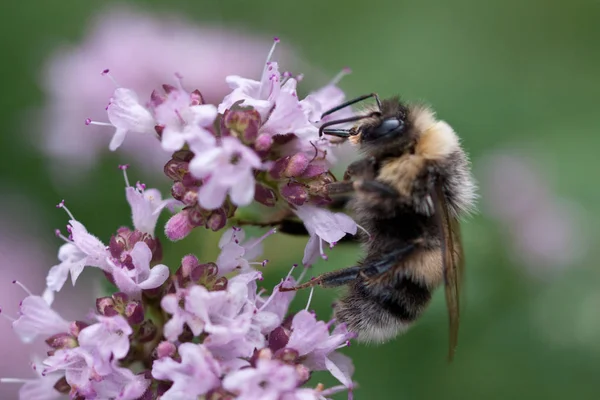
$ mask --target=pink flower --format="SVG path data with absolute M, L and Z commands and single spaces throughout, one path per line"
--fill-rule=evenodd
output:
M 186 398 L 195 398 L 207 393 L 210 390 L 220 385 L 220 380 L 221 372 L 219 364 L 212 356 L 210 352 L 202 344 L 184 343 L 179 346 L 178 351 L 181 358 L 181 362 L 177 362 L 171 358 L 165 357 L 154 361 L 152 369 L 152 374 L 154 378 L 173 382 L 171 388 L 161 396 L 161 400 L 180 400 Z
M 111 273 L 118 288 L 123 292 L 134 298 L 140 298 L 142 290 L 154 289 L 160 286 L 168 279 L 169 273 L 168 267 L 162 264 L 156 265 L 150 268 L 150 262 L 152 258 L 152 252 L 146 243 L 142 242 L 137 242 L 129 254 L 131 258 L 133 267 L 131 269 L 125 265 L 117 265 L 111 262 L 112 266 Z
M 130 369 L 118 367 L 115 363 L 111 363 L 109 372 L 91 383 L 92 389 L 92 394 L 94 398 L 103 399 L 128 400 L 138 400 L 145 393 L 151 382 L 149 379 L 145 379 L 143 375 L 136 375 Z
M 168 294 L 163 297 L 161 301 L 161 308 L 167 313 L 171 315 L 171 317 L 164 327 L 164 334 L 166 339 L 174 342 L 183 332 L 184 328 L 184 324 L 188 324 L 194 335 L 199 335 L 202 331 L 204 324 L 201 319 L 180 306 L 180 301 L 187 296 L 187 290 L 179 290 L 173 294 Z
M 42 373 L 42 366 L 32 362 L 32 368 L 37 377 L 28 379 L 6 378 L 0 378 L 0 383 L 18 383 L 22 385 L 18 392 L 19 400 L 54 400 L 62 398 L 64 396 L 54 388 L 57 381 L 61 378 L 61 374 L 57 373 L 52 373 L 44 375 Z
M 308 205 L 297 207 L 294 211 L 302 220 L 310 236 L 304 252 L 303 265 L 310 265 L 314 263 L 319 254 L 326 259 L 327 257 L 323 249 L 323 241 L 333 245 L 341 239 L 347 234 L 355 235 L 357 231 L 357 224 L 348 216 L 342 213 L 334 213 L 328 210 Z
M 178 72 L 185 78 L 186 86 L 199 89 L 208 103 L 218 102 L 228 91 L 225 76 L 233 74 L 258 74 L 263 60 L 264 39 L 251 34 L 209 26 L 195 27 L 179 16 L 155 15 L 122 6 L 111 6 L 98 14 L 81 42 L 64 46 L 53 54 L 44 69 L 43 87 L 48 98 L 42 117 L 34 119 L 45 121 L 39 128 L 39 135 L 32 139 L 52 161 L 59 177 L 82 176 L 106 151 L 110 136 L 100 127 L 89 127 L 82 129 L 83 121 L 88 117 L 95 120 L 104 120 L 104 109 L 113 89 L 106 77 L 100 76 L 100 71 L 109 67 L 119 82 L 125 83 L 143 99 L 149 98 L 151 91 L 161 84 L 172 80 L 173 74 Z M 168 157 L 157 140 L 149 135 L 131 135 L 123 145 L 119 154 L 128 162 L 133 161 L 144 166 L 144 170 L 162 168 Z
M 156 189 L 146 189 L 142 187 L 136 188 L 129 186 L 126 189 L 126 197 L 132 211 L 132 220 L 135 229 L 141 232 L 149 234 L 153 236 L 158 218 L 163 208 L 179 202 L 172 199 L 163 200 L 160 192 Z
M 46 366 L 42 373 L 44 375 L 55 372 L 64 371 L 67 382 L 76 389 L 78 393 L 84 396 L 88 394 L 93 394 L 92 381 L 100 379 L 100 375 L 94 370 L 94 358 L 90 352 L 80 346 L 72 349 L 64 349 L 58 350 L 52 355 L 44 360 L 43 363 Z
M 272 135 L 277 134 L 293 133 L 297 136 L 311 138 L 315 140 L 318 139 L 318 128 L 309 121 L 299 101 L 296 90 L 297 81 L 291 77 L 281 88 L 275 100 L 274 107 L 260 131 L 262 133 L 267 133 Z
M 266 400 L 278 400 L 282 395 L 295 389 L 299 383 L 295 368 L 277 360 L 263 359 L 259 359 L 256 363 L 256 367 L 243 369 L 233 372 L 226 376 L 223 382 L 223 387 L 229 391 L 237 394 L 236 400 L 253 400 L 257 399 Z
M 171 152 L 179 150 L 183 147 L 186 142 L 198 142 L 202 145 L 207 146 L 213 146 L 216 142 L 215 138 L 206 128 L 211 127 L 217 115 L 217 111 L 215 105 L 205 104 L 199 104 L 202 95 L 198 92 L 190 94 L 181 88 L 170 88 L 164 99 L 154 92 L 152 98 L 156 103 L 154 110 L 158 124 L 163 128 L 161 141 L 162 147 L 166 150 Z
M 252 107 L 259 112 L 262 118 L 266 119 L 269 113 L 273 107 L 278 96 L 281 85 L 281 76 L 278 69 L 278 63 L 270 61 L 279 39 L 275 38 L 274 43 L 264 65 L 262 75 L 260 81 L 249 79 L 236 75 L 227 76 L 226 80 L 229 86 L 233 91 L 223 99 L 218 108 L 219 114 L 230 108 L 236 103 L 241 102 L 241 105 Z
M 304 364 L 311 369 L 316 370 L 322 370 L 326 369 L 343 384 L 347 387 L 352 387 L 351 375 L 353 374 L 354 368 L 350 359 L 342 354 L 334 352 L 335 350 L 347 344 L 354 335 L 348 331 L 344 325 L 338 325 L 330 335 L 328 325 L 321 321 L 317 321 L 314 315 L 306 310 L 302 310 L 295 315 L 293 319 L 291 328 L 292 332 L 286 347 L 296 350 L 300 356 L 305 358 Z
M 111 364 L 114 359 L 119 360 L 126 356 L 130 348 L 129 337 L 133 331 L 125 319 L 120 314 L 112 317 L 96 316 L 99 322 L 85 328 L 79 333 L 78 340 L 81 347 L 87 349 L 95 358 L 94 369 L 103 376 L 111 372 Z
M 202 286 L 193 286 L 190 290 L 185 303 L 186 310 L 199 318 L 204 324 L 203 331 L 209 334 L 210 340 L 206 343 L 219 344 L 224 344 L 243 337 L 249 331 L 254 309 L 252 304 L 248 301 L 249 297 L 249 283 L 255 280 L 261 275 L 257 271 L 234 276 L 228 282 L 226 291 L 208 291 Z
M 255 190 L 254 169 L 262 168 L 262 162 L 255 152 L 233 137 L 226 137 L 222 139 L 221 145 L 211 149 L 197 148 L 192 144 L 191 148 L 196 154 L 189 166 L 190 172 L 197 178 L 206 179 L 205 183 L 201 186 L 198 192 L 198 202 L 204 209 L 211 210 L 221 207 L 228 193 L 233 203 L 238 206 L 247 205 L 253 200 Z
M 243 230 L 235 227 L 225 232 L 222 236 L 219 242 L 219 247 L 221 250 L 216 262 L 220 275 L 225 275 L 237 269 L 241 272 L 248 272 L 252 270 L 251 265 L 265 265 L 266 261 L 260 262 L 251 262 L 263 253 L 262 241 L 276 231 L 272 230 L 260 238 L 252 238 L 244 242 L 245 234 Z
M 133 90 L 124 88 L 117 88 L 114 92 L 107 109 L 107 114 L 110 122 L 116 129 L 115 133 L 109 145 L 109 149 L 113 151 L 120 147 L 125 139 L 127 133 L 131 131 L 146 134 L 155 134 L 154 129 L 156 123 L 151 113 L 145 107 L 140 104 L 137 94 Z
M 61 263 L 52 267 L 48 273 L 46 281 L 48 289 L 57 292 L 61 290 L 69 274 L 71 275 L 72 284 L 74 285 L 85 266 L 97 267 L 107 271 L 110 268 L 107 260 L 110 254 L 106 246 L 97 238 L 89 233 L 83 225 L 74 219 L 69 220 L 69 229 L 72 240 L 64 239 L 68 242 L 59 249 L 58 257 Z M 64 208 L 62 201 L 60 206 Z
M 51 307 L 47 300 L 39 296 L 29 295 L 20 303 L 19 316 L 13 323 L 13 328 L 22 341 L 28 343 L 32 341 L 39 335 L 51 335 L 63 332 L 68 332 L 70 328 L 70 323 L 64 319 L 55 311 Z

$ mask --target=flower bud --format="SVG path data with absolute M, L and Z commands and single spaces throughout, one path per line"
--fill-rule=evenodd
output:
M 307 167 L 303 172 L 300 177 L 303 178 L 308 179 L 316 177 L 325 173 L 329 170 L 328 169 L 325 165 L 319 165 L 311 164 L 307 166 Z
M 285 184 L 280 187 L 280 192 L 284 199 L 290 203 L 299 206 L 303 205 L 307 201 L 308 197 L 308 192 L 306 188 L 303 184 L 297 183 L 288 183 L 290 184 Z
M 114 307 L 115 305 L 114 301 L 112 297 L 102 297 L 96 299 L 96 309 L 99 314 L 106 316 L 113 316 L 118 314 Z
M 262 185 L 256 182 L 255 187 L 255 194 L 254 199 L 258 202 L 266 206 L 272 207 L 276 204 L 277 198 L 273 190 Z
M 140 302 L 136 301 L 132 301 L 127 304 L 124 311 L 124 316 L 126 317 L 127 321 L 130 325 L 136 325 L 141 323 L 144 319 L 144 311 L 143 306 Z
M 190 106 L 193 106 L 205 104 L 205 102 L 203 96 L 200 91 L 197 89 L 190 93 Z
M 47 345 L 54 349 L 65 349 L 78 347 L 78 343 L 76 338 L 69 333 L 58 333 L 45 340 Z
M 156 349 L 156 357 L 159 358 L 167 357 L 171 357 L 176 354 L 177 348 L 173 343 L 172 343 L 168 341 L 163 341 L 158 344 L 158 345 Z
M 177 241 L 182 239 L 186 237 L 190 233 L 193 228 L 189 221 L 189 209 L 184 209 L 171 217 L 167 222 L 165 226 L 165 236 L 172 241 Z
M 217 231 L 221 229 L 226 225 L 227 219 L 225 212 L 221 207 L 220 209 L 214 210 L 207 219 L 206 223 L 206 227 L 214 231 Z
M 164 172 L 166 176 L 172 180 L 177 181 L 181 181 L 185 175 L 189 172 L 189 163 L 187 162 L 171 159 L 165 164 L 164 168 Z
M 54 384 L 53 388 L 58 392 L 65 395 L 69 394 L 71 388 L 66 379 L 67 378 L 63 376 Z
M 81 331 L 82 330 L 88 326 L 90 325 L 86 323 L 81 321 L 75 321 L 70 324 L 70 328 L 69 330 L 72 335 L 76 337 L 78 337 L 78 336 Z
M 193 190 L 189 190 L 191 191 L 187 191 L 181 200 L 186 206 L 193 206 L 197 204 L 198 199 L 198 195 L 197 191 Z
M 276 328 L 269 334 L 268 343 L 269 348 L 273 351 L 276 352 L 284 348 L 287 344 L 289 340 L 290 335 L 288 330 L 280 326 Z
M 305 171 L 308 166 L 310 161 L 307 155 L 303 153 L 297 153 L 290 158 L 285 170 L 284 176 L 289 177 L 296 177 L 301 175 Z
M 185 195 L 188 191 L 188 190 L 182 182 L 178 181 L 172 185 L 171 190 L 171 194 L 174 199 L 179 200 L 181 201 Z
M 254 143 L 258 135 L 258 130 L 261 124 L 261 118 L 259 112 L 253 109 L 246 110 L 242 109 L 232 109 L 225 111 L 224 118 L 224 126 L 236 134 L 240 139 L 240 140 L 246 144 L 250 144 Z
M 260 134 L 254 144 L 254 147 L 256 151 L 260 154 L 266 154 L 271 148 L 273 144 L 273 138 L 268 134 Z
M 311 374 L 310 370 L 305 365 L 301 364 L 297 364 L 295 367 L 298 378 L 298 381 L 302 383 L 300 384 L 305 384 L 310 378 Z
M 227 287 L 228 281 L 226 277 L 219 277 L 214 283 L 212 287 L 213 292 L 214 291 L 225 290 Z
M 292 364 L 296 363 L 299 357 L 299 354 L 297 350 L 289 348 L 282 348 L 275 353 L 274 357 L 280 360 L 285 363 Z

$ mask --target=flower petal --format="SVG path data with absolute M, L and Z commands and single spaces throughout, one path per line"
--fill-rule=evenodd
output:
M 147 279 L 140 283 L 138 287 L 144 290 L 157 288 L 161 285 L 168 279 L 169 275 L 169 270 L 167 266 L 162 264 L 158 264 L 160 265 L 156 265 L 150 269 L 150 273 Z

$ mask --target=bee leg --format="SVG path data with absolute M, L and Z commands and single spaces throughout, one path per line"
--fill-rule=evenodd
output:
M 354 266 L 326 273 L 314 278 L 303 284 L 293 287 L 280 287 L 279 291 L 295 291 L 306 288 L 315 286 L 317 285 L 328 288 L 340 286 L 347 284 L 353 281 L 358 277 L 362 267 L 360 266 Z
M 411 243 L 406 246 L 395 250 L 385 256 L 371 262 L 366 260 L 360 274 L 366 278 L 371 278 L 382 274 L 388 271 L 395 266 L 404 258 L 413 252 L 416 247 L 416 243 Z
M 368 157 L 363 159 L 355 161 L 348 166 L 345 172 L 343 180 L 349 180 L 353 177 L 360 177 L 364 179 L 375 179 L 376 165 L 376 159 L 373 157 Z
M 328 195 L 334 195 L 345 194 L 349 193 L 354 192 L 353 182 L 349 181 L 342 181 L 330 183 L 326 185 L 326 190 Z
M 390 199 L 397 199 L 399 196 L 398 192 L 390 186 L 384 183 L 374 180 L 357 180 L 353 182 L 353 188 L 359 192 L 379 195 L 382 197 Z

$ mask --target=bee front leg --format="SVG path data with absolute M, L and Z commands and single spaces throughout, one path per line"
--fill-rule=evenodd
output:
M 371 180 L 376 178 L 376 159 L 373 157 L 366 157 L 368 158 L 361 159 L 350 164 L 347 168 L 344 175 L 344 181 L 348 181 L 353 177 L 360 177 L 363 179 L 367 179 Z
M 323 274 L 303 284 L 293 287 L 280 287 L 279 290 L 283 292 L 288 291 L 294 291 L 319 285 L 326 288 L 338 287 L 349 283 L 357 279 L 362 269 L 362 266 L 353 266 L 347 268 L 334 271 Z

